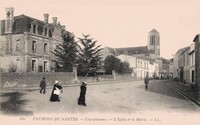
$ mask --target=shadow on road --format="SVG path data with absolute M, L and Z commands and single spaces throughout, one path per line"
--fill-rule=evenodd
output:
M 182 95 L 177 92 L 167 85 L 167 83 L 171 82 L 168 80 L 150 80 L 149 83 L 147 91 L 152 92 L 159 94 L 160 94 L 176 98 L 181 99 L 187 100 L 182 96 Z M 145 90 L 145 85 L 139 85 L 141 86 L 137 87 Z
M 26 104 L 28 100 L 25 100 L 21 99 L 21 96 L 25 95 L 19 92 L 12 92 L 10 93 L 2 93 L 0 96 L 0 97 L 4 98 L 2 97 L 8 98 L 8 100 L 4 102 L 1 102 L 1 112 L 6 115 L 31 115 L 34 114 L 30 111 L 27 111 L 23 110 L 23 105 L 25 105 Z

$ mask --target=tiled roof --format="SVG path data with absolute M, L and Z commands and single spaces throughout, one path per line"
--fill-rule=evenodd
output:
M 36 21 L 38 25 L 38 34 L 41 35 L 42 35 L 43 30 L 43 26 L 47 24 L 43 23 L 45 22 L 28 16 L 21 14 L 23 15 L 15 16 L 14 18 L 14 22 L 13 26 L 12 33 L 17 34 L 25 32 L 30 32 L 31 24 L 33 21 Z M 49 24 L 47 25 L 52 25 L 53 27 L 53 24 Z
M 123 54 L 127 53 L 128 55 L 141 54 L 148 54 L 148 51 L 147 46 L 142 46 L 138 47 L 134 47 L 120 48 L 116 48 L 117 54 L 120 55 L 118 54 Z
M 37 19 L 35 19 L 31 17 L 29 17 L 25 15 L 21 15 L 14 17 L 14 19 L 13 31 L 12 32 L 14 33 L 18 33 L 29 32 L 31 27 L 31 23 L 35 20 L 38 24 L 38 34 L 42 35 L 43 30 L 43 26 L 46 24 L 42 21 Z

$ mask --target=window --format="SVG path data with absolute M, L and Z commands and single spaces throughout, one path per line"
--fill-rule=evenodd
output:
M 47 61 L 44 61 L 44 72 L 47 72 L 48 70 L 47 65 Z
M 36 71 L 36 60 L 32 60 L 32 71 Z
M 36 25 L 33 25 L 33 33 L 36 33 Z
M 17 40 L 16 43 L 16 51 L 19 51 L 20 49 L 20 40 Z
M 36 41 L 32 41 L 32 52 L 36 52 Z
M 47 53 L 48 49 L 47 47 L 49 47 L 47 45 L 49 44 L 45 43 L 44 44 L 44 53 Z
M 47 36 L 47 28 L 45 28 L 45 36 Z

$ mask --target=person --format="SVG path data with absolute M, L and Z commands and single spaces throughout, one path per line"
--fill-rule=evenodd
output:
M 78 105 L 81 105 L 86 106 L 85 99 L 86 91 L 87 89 L 86 84 L 87 86 L 86 82 L 82 82 L 82 85 L 80 87 L 80 95 L 78 99 Z
M 149 80 L 148 75 L 147 75 L 144 80 L 145 85 L 145 89 L 148 89 Z
M 46 83 L 45 78 L 44 76 L 40 83 L 40 89 L 41 87 L 40 92 L 41 94 L 43 92 L 44 95 L 46 91 Z
M 63 92 L 61 84 L 60 86 L 59 83 L 56 79 L 55 82 L 51 95 L 50 100 L 50 101 L 55 102 L 60 102 L 59 95 L 59 94 Z

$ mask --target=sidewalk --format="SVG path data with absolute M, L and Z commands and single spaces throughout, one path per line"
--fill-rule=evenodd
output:
M 195 103 L 199 106 L 200 106 L 200 89 L 199 91 L 197 90 L 192 90 L 190 86 L 188 85 L 183 84 L 183 83 L 172 81 L 173 82 L 169 82 L 168 85 L 169 85 L 178 91 L 182 94 L 189 98 L 189 99 Z

